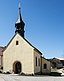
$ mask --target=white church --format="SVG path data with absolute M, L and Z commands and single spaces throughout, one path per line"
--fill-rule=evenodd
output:
M 17 22 L 15 24 L 16 29 L 15 34 L 9 42 L 7 46 L 4 48 L 0 47 L 0 67 L 3 67 L 3 72 L 6 72 L 4 73 L 8 72 L 16 74 L 22 73 L 27 74 L 49 74 L 51 72 L 51 68 L 50 63 L 48 60 L 43 57 L 41 56 L 43 56 L 42 53 L 29 42 L 28 41 L 24 36 L 24 28 L 25 24 L 22 19 L 21 13 L 21 9 L 19 5 L 19 9 L 17 10 L 19 10 Z

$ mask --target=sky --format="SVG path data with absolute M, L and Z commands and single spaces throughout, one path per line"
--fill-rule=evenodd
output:
M 44 57 L 49 58 L 55 58 L 53 57 L 60 58 L 64 58 L 64 0 L 21 0 L 21 12 L 22 18 L 25 24 L 25 38 L 34 46 L 41 51 Z M 0 46 L 6 46 L 14 35 L 15 33 L 15 23 L 17 19 L 18 15 L 18 0 L 0 0 Z

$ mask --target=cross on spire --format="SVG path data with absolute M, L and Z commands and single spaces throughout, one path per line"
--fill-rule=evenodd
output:
M 18 0 L 18 18 L 16 23 L 20 23 L 22 19 L 21 16 L 21 11 L 20 0 Z
M 19 9 L 20 7 L 20 0 L 18 1 L 19 3 Z
M 18 7 L 19 11 L 18 9 L 18 15 L 21 15 L 21 6 L 20 2 L 21 4 L 20 0 L 18 1 L 18 5 L 19 9 Z

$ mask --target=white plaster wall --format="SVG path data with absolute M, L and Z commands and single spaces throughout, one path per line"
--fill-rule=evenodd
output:
M 45 73 L 50 73 L 51 71 L 51 67 L 50 62 L 45 59 L 46 58 L 42 58 L 42 73 L 47 74 Z M 47 64 L 47 69 L 44 69 L 44 64 Z
M 34 72 L 36 73 L 40 73 L 41 71 L 41 54 L 35 50 L 34 51 Z M 38 59 L 40 59 L 40 67 L 38 64 Z M 37 58 L 37 67 L 36 64 L 36 56 Z
M 32 74 L 33 73 L 34 75 L 34 58 L 33 51 L 33 47 L 28 44 L 21 36 L 17 33 L 13 40 L 12 41 L 8 46 L 4 52 L 3 53 L 3 66 L 4 72 L 11 71 L 12 73 L 13 69 L 13 63 L 16 61 L 20 61 L 22 65 L 22 72 L 26 74 Z M 19 45 L 16 45 L 16 41 L 19 41 Z

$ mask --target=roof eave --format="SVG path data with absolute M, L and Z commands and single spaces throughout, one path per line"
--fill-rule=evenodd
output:
M 42 54 L 38 49 L 34 47 L 34 51 L 35 49 L 41 56 Z

